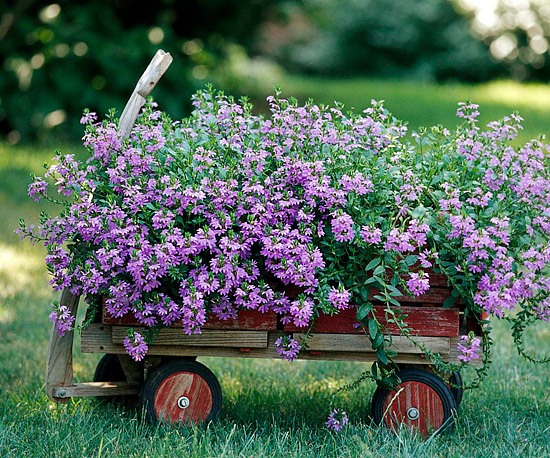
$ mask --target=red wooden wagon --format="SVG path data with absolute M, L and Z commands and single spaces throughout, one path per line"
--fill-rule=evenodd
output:
M 81 352 L 105 354 L 98 364 L 93 382 L 74 384 L 72 361 L 73 331 L 60 337 L 53 325 L 48 354 L 46 383 L 47 393 L 54 401 L 63 402 L 72 397 L 139 395 L 150 420 L 202 422 L 220 414 L 222 399 L 221 387 L 214 374 L 204 365 L 196 361 L 196 357 L 207 356 L 260 358 L 278 358 L 275 343 L 279 337 L 289 335 L 298 340 L 304 339 L 307 330 L 281 323 L 276 314 L 242 310 L 237 319 L 222 321 L 210 316 L 200 335 L 187 336 L 179 328 L 164 328 L 155 338 L 143 362 L 134 362 L 126 353 L 122 343 L 129 328 L 140 329 L 133 316 L 116 319 L 104 312 L 98 321 L 83 329 L 81 336 Z M 460 373 L 454 372 L 447 381 L 434 374 L 420 347 L 439 353 L 450 362 L 458 362 L 457 345 L 460 335 L 476 329 L 476 323 L 466 319 L 458 306 L 444 308 L 443 303 L 450 293 L 445 275 L 431 274 L 431 288 L 428 293 L 417 297 L 402 296 L 397 298 L 402 304 L 401 311 L 408 315 L 407 323 L 420 346 L 414 345 L 393 323 L 386 323 L 384 307 L 373 300 L 376 317 L 393 335 L 391 349 L 397 351 L 401 383 L 392 390 L 377 388 L 372 401 L 374 420 L 391 428 L 404 424 L 419 430 L 423 434 L 452 427 L 456 410 L 462 396 Z M 376 354 L 366 334 L 356 327 L 356 309 L 349 309 L 334 316 L 317 317 L 305 350 L 298 357 L 309 360 L 339 360 L 369 362 L 376 361 Z M 159 51 L 139 81 L 121 117 L 119 129 L 122 136 L 129 132 L 146 98 L 171 63 L 171 55 Z M 65 305 L 76 315 L 79 299 L 66 289 L 60 299 L 61 305 Z

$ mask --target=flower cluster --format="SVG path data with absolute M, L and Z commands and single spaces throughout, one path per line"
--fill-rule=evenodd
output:
M 480 358 L 479 352 L 481 349 L 481 340 L 477 337 L 474 336 L 473 331 L 467 335 L 463 335 L 460 339 L 457 348 L 459 352 L 458 359 L 464 362 L 468 362 Z
M 285 337 L 280 337 L 276 340 L 275 344 L 278 354 L 284 359 L 288 361 L 294 361 L 298 356 L 298 354 L 301 348 L 301 344 L 296 340 L 288 336 L 283 336 Z
M 131 335 L 124 337 L 123 345 L 127 353 L 136 361 L 141 361 L 145 356 L 148 350 L 148 346 L 143 336 L 139 333 L 135 331 L 131 331 Z
M 344 427 L 348 425 L 349 419 L 347 413 L 341 409 L 334 409 L 329 415 L 326 424 L 327 428 L 336 432 L 340 432 Z
M 67 332 L 72 330 L 75 318 L 70 312 L 67 306 L 61 305 L 57 302 L 53 304 L 53 309 L 49 316 L 49 320 L 53 323 L 55 323 L 55 326 L 60 336 L 64 336 Z
M 478 314 L 484 311 L 499 317 L 549 320 L 550 294 L 550 182 L 547 146 L 535 140 L 518 148 L 510 144 L 521 127 L 517 114 L 480 129 L 476 104 L 462 104 L 457 113 L 462 122 L 453 132 L 438 126 L 406 137 L 407 129 L 375 101 L 362 113 L 345 113 L 339 105 L 331 108 L 269 96 L 270 118 L 253 115 L 251 106 L 207 89 L 193 97 L 194 113 L 180 122 L 173 122 L 149 102 L 126 141 L 119 137 L 114 120 L 96 121 L 96 115 L 87 112 L 81 121 L 86 124 L 84 143 L 91 155 L 84 163 L 73 156 L 58 154 L 55 165 L 28 187 L 31 198 L 55 200 L 47 188 L 52 181 L 62 198 L 64 209 L 58 216 L 44 216 L 37 228 L 23 226 L 22 233 L 45 243 L 53 288 L 100 299 L 110 315 L 117 318 L 131 312 L 146 327 L 180 325 L 186 334 L 200 333 L 210 313 L 220 319 L 235 318 L 241 309 L 277 312 L 283 322 L 308 327 L 320 312 L 332 314 L 368 302 L 374 288 L 387 294 L 379 296 L 392 308 L 399 294 L 424 295 L 430 288 L 430 272 L 443 273 L 465 307 Z M 296 358 L 302 345 L 287 336 L 278 340 L 278 353 L 290 360 Z M 135 360 L 141 358 L 148 348 L 142 337 L 134 333 L 124 344 Z M 57 305 L 52 315 L 61 333 L 69 330 L 75 319 Z M 367 315 L 371 337 L 378 323 L 372 313 Z M 471 359 L 475 341 L 461 342 Z

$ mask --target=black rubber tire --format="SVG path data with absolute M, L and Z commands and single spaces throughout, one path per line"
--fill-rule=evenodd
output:
M 434 374 L 425 370 L 413 369 L 403 369 L 397 373 L 401 383 L 396 386 L 394 391 L 383 388 L 379 386 L 374 393 L 372 400 L 372 416 L 376 424 L 384 424 L 389 427 L 391 426 L 385 421 L 384 416 L 386 414 L 384 405 L 388 397 L 391 396 L 390 401 L 393 402 L 399 397 L 396 393 L 401 388 L 409 382 L 415 382 L 426 386 L 427 391 L 434 392 L 441 402 L 443 413 L 443 419 L 440 426 L 433 431 L 437 434 L 450 431 L 454 428 L 456 411 L 456 402 L 448 386 L 438 377 Z M 426 434 L 426 427 L 419 422 L 430 420 L 423 417 L 418 417 L 418 423 L 410 425 L 424 434 Z M 405 423 L 407 420 L 403 419 L 399 420 L 399 424 Z M 427 411 L 419 407 L 420 412 Z M 405 396 L 401 397 L 405 403 Z M 410 408 L 405 404 L 405 408 Z M 432 433 L 431 429 L 428 433 Z
M 460 371 L 454 371 L 449 378 L 451 395 L 453 395 L 457 408 L 461 404 L 463 397 L 464 392 L 463 387 L 463 380 Z
M 100 360 L 97 364 L 93 379 L 94 382 L 106 382 L 113 381 L 111 382 L 123 381 L 127 380 L 117 355 L 115 354 L 105 354 Z
M 222 391 L 218 380 L 211 370 L 199 362 L 190 360 L 172 360 L 157 366 L 149 375 L 143 386 L 140 397 L 141 402 L 145 409 L 147 421 L 154 423 L 161 421 L 171 423 L 187 422 L 200 423 L 207 422 L 215 419 L 220 415 L 222 404 Z M 201 411 L 194 406 L 192 395 L 185 391 L 186 387 L 178 385 L 179 377 L 189 377 L 189 375 L 200 384 L 201 393 L 193 392 L 198 397 L 205 396 L 211 399 L 211 408 L 207 411 Z M 182 418 L 166 413 L 164 418 L 160 418 L 155 407 L 155 401 L 165 399 L 168 393 L 173 393 L 167 410 L 172 409 L 176 410 L 174 402 L 176 398 L 190 396 L 187 398 L 188 405 L 180 408 L 178 400 L 178 413 L 182 413 Z M 166 386 L 174 385 L 176 389 L 181 390 L 176 393 L 170 390 L 166 391 Z M 187 418 L 187 414 L 191 417 L 198 413 L 201 418 L 199 420 Z M 203 392 L 208 389 L 209 393 Z
M 97 364 L 93 379 L 94 382 L 126 382 L 127 379 L 118 357 L 116 354 L 105 354 Z M 139 395 L 124 395 L 122 396 L 103 396 L 97 398 L 104 401 L 116 403 L 121 403 L 129 407 L 134 406 L 139 402 Z

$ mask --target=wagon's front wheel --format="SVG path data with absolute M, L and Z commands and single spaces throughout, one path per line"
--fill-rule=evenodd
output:
M 141 401 L 146 409 L 146 418 L 152 422 L 161 421 L 171 423 L 181 422 L 186 423 L 199 423 L 214 419 L 218 416 L 221 410 L 222 396 L 220 384 L 214 374 L 204 365 L 196 361 L 174 360 L 160 365 L 151 373 L 145 382 L 141 394 Z
M 461 404 L 463 396 L 464 390 L 464 385 L 461 373 L 458 371 L 453 371 L 449 379 L 449 383 L 451 394 L 453 395 L 457 408 Z
M 456 402 L 448 387 L 439 377 L 427 371 L 412 369 L 406 369 L 397 373 L 401 381 L 392 391 L 378 386 L 374 394 L 372 402 L 372 411 L 374 420 L 378 424 L 382 423 L 395 432 L 401 424 L 413 428 L 425 436 L 435 432 L 439 433 L 453 428 L 455 420 L 454 416 L 456 412 Z

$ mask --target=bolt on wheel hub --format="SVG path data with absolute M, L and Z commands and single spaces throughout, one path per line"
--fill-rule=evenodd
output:
M 415 407 L 410 407 L 406 412 L 407 418 L 411 420 L 417 420 L 419 417 L 419 410 Z
M 177 404 L 180 409 L 186 409 L 190 404 L 190 399 L 184 396 L 182 396 L 177 400 Z

